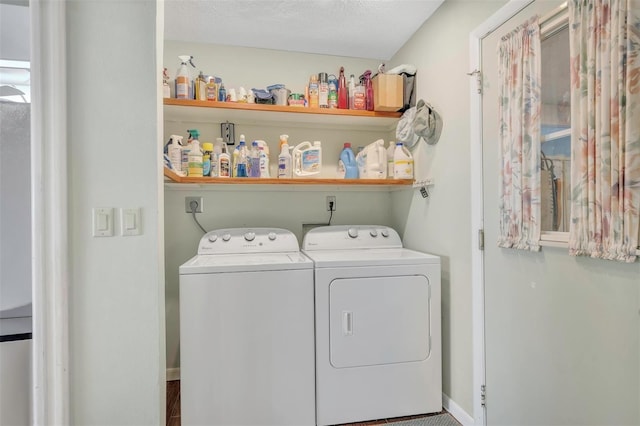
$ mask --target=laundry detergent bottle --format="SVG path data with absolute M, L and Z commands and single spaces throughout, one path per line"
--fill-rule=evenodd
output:
M 357 179 L 359 175 L 355 155 L 352 150 L 350 142 L 345 142 L 343 148 L 340 154 L 340 158 L 338 164 L 338 177 L 348 179 Z
M 199 139 L 199 130 L 193 129 L 188 131 L 190 135 L 191 140 L 189 143 L 190 147 L 188 157 L 188 176 L 193 177 L 203 177 L 203 152 L 200 145 Z
M 409 151 L 401 142 L 397 142 L 396 147 L 394 153 L 394 179 L 413 179 L 413 159 L 411 154 Z
M 312 145 L 308 140 L 297 145 L 293 150 L 292 156 L 293 164 L 293 178 L 308 178 L 319 177 L 322 167 L 322 160 L 321 141 L 314 141 Z
M 385 179 L 387 175 L 387 153 L 384 147 L 384 141 L 380 139 L 368 145 L 361 151 L 357 154 L 356 159 L 359 169 L 359 174 L 360 178 L 369 179 Z

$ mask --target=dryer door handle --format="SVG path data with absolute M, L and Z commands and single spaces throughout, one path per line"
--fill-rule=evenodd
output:
M 342 323 L 343 335 L 345 336 L 349 336 L 353 335 L 353 312 L 349 311 L 343 311 L 342 314 Z

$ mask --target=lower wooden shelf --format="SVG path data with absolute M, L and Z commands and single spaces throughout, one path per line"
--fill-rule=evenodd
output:
M 367 186 L 371 187 L 380 186 L 392 187 L 412 186 L 414 180 L 408 179 L 361 179 L 313 178 L 309 179 L 297 178 L 288 179 L 266 178 L 229 178 L 207 177 L 184 177 L 179 175 L 165 167 L 164 170 L 164 175 L 174 182 L 178 183 L 207 185 L 208 184 L 235 185 L 336 185 L 359 186 Z

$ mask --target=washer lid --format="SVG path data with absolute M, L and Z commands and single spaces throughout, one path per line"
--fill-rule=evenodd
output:
M 440 264 L 440 257 L 404 248 L 398 249 L 387 249 L 331 250 L 303 251 L 307 256 L 313 260 L 317 268 L 338 267 L 377 266 L 413 265 L 420 264 Z
M 313 262 L 299 252 L 289 252 L 287 253 L 262 253 L 240 254 L 202 255 L 197 255 L 179 267 L 179 271 L 181 275 L 186 274 L 199 274 L 233 272 L 244 272 L 267 271 L 309 269 L 313 268 Z

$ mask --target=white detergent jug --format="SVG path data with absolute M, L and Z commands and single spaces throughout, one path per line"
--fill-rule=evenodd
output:
M 368 145 L 356 155 L 356 163 L 358 164 L 359 172 L 359 177 L 365 179 L 385 179 L 387 175 L 387 153 L 384 147 L 384 141 L 380 139 Z
M 394 153 L 394 179 L 413 179 L 413 157 L 409 151 L 401 142 L 397 142 L 396 147 Z
M 293 174 L 293 178 L 310 178 L 319 177 L 322 169 L 322 164 L 321 141 L 314 141 L 312 145 L 308 140 L 295 146 L 292 152 Z

